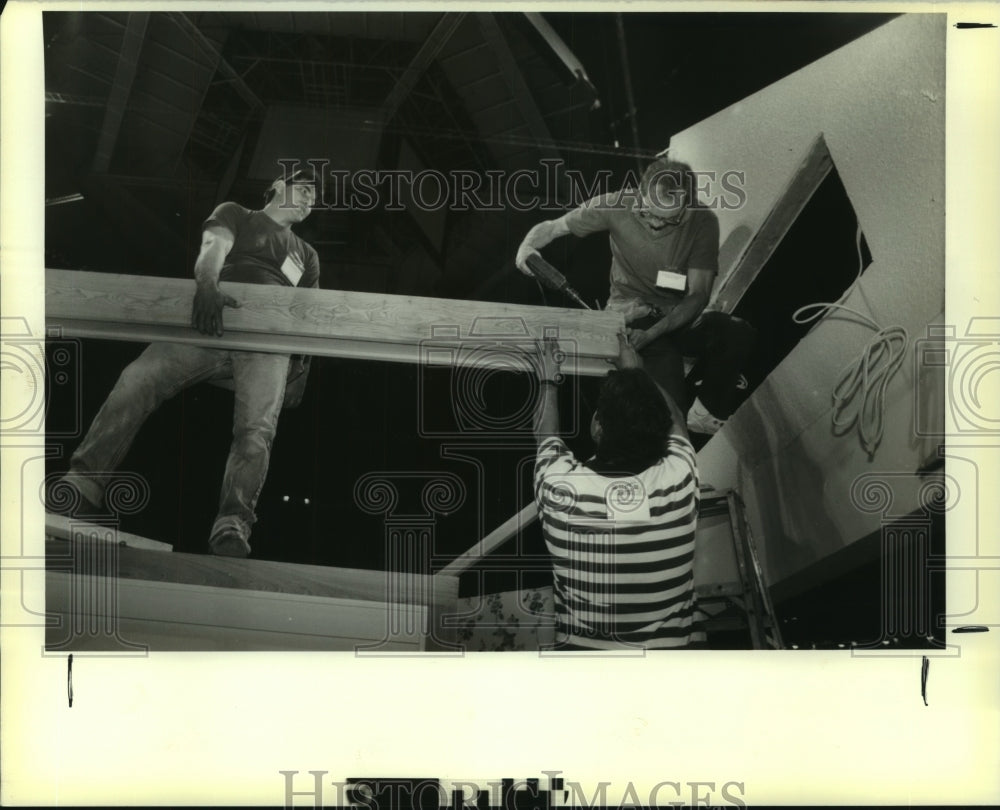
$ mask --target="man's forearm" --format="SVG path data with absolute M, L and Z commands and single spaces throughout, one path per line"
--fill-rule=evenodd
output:
M 538 444 L 548 437 L 559 435 L 559 423 L 557 389 L 555 382 L 545 380 L 540 383 L 541 390 L 540 396 L 534 419 L 534 434 Z
M 222 267 L 232 245 L 232 241 L 221 237 L 219 233 L 211 230 L 206 230 L 203 235 L 201 247 L 194 268 L 195 280 L 200 287 L 217 288 Z
M 686 296 L 658 322 L 646 330 L 651 339 L 679 330 L 691 324 L 701 314 L 707 303 L 707 297 L 700 294 Z
M 223 258 L 216 255 L 216 251 L 210 251 L 201 253 L 195 263 L 194 272 L 194 276 L 198 285 L 203 286 L 210 286 L 217 287 L 222 266 L 223 266 Z
M 570 233 L 569 229 L 562 216 L 556 219 L 541 222 L 532 227 L 525 236 L 522 244 L 539 251 L 556 239 Z
M 650 377 L 659 390 L 665 401 L 671 417 L 672 427 L 671 425 L 670 435 L 676 435 L 686 439 L 689 438 L 686 423 L 686 417 L 681 411 L 671 395 L 654 379 Z
M 670 432 L 671 435 L 678 435 L 684 438 L 688 438 L 688 434 L 686 422 L 686 417 L 680 410 L 673 398 L 663 388 L 658 385 L 667 405 L 671 415 L 672 425 Z
M 681 412 L 675 401 L 660 383 L 647 372 L 647 374 L 657 388 L 664 399 L 671 417 L 672 425 L 669 435 L 678 435 L 684 438 L 688 438 L 685 415 Z M 645 365 L 640 355 L 632 351 L 631 356 L 632 365 L 627 366 L 645 370 Z

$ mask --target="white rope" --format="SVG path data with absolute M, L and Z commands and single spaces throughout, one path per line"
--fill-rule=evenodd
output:
M 889 383 L 901 364 L 909 343 L 908 332 L 901 326 L 880 327 L 873 319 L 843 304 L 860 279 L 863 268 L 861 245 L 862 232 L 859 225 L 856 236 L 856 245 L 858 256 L 858 275 L 837 302 L 807 304 L 791 315 L 795 323 L 804 324 L 822 318 L 833 310 L 845 311 L 856 316 L 876 332 L 858 358 L 844 370 L 832 393 L 834 408 L 831 422 L 836 433 L 846 432 L 856 423 L 862 446 L 871 458 L 880 444 L 884 430 L 885 408 L 885 393 Z M 811 315 L 805 316 L 804 312 L 815 310 Z

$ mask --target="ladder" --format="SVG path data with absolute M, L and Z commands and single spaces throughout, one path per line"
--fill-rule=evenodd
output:
M 782 649 L 783 645 L 779 626 L 741 498 L 734 490 L 702 490 L 699 514 L 699 527 L 695 556 L 695 586 L 699 607 L 708 617 L 703 626 L 707 633 L 744 629 L 748 631 L 753 649 Z

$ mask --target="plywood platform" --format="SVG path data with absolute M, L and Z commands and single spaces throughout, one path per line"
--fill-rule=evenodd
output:
M 350 651 L 359 654 L 388 654 L 446 648 L 448 639 L 439 617 L 455 610 L 459 581 L 454 577 L 371 571 L 180 553 L 131 547 L 90 539 L 69 540 L 46 538 L 46 610 L 55 620 L 46 633 L 48 650 L 133 651 L 313 650 Z

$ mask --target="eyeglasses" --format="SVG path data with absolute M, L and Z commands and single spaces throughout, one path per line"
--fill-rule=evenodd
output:
M 686 208 L 682 206 L 672 217 L 664 217 L 660 215 L 652 213 L 644 208 L 638 210 L 637 215 L 653 229 L 660 229 L 672 225 L 679 224 L 685 212 Z

